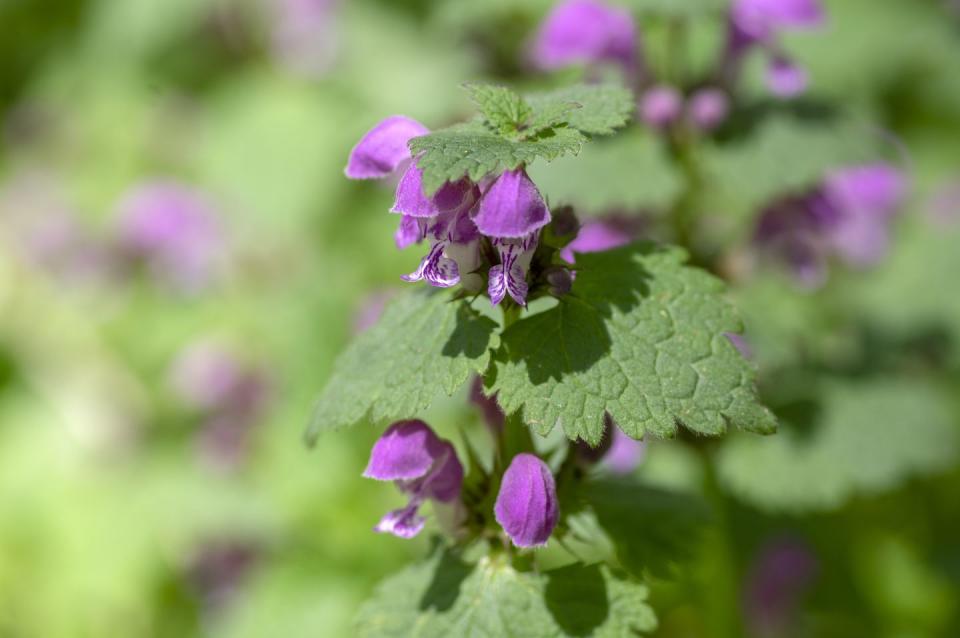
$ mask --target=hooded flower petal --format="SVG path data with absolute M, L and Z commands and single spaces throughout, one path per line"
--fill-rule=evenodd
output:
M 550 213 L 537 188 L 522 169 L 503 172 L 483 195 L 473 220 L 480 232 L 490 237 L 505 238 L 524 238 L 550 222 Z
M 604 62 L 618 63 L 626 69 L 632 69 L 637 63 L 637 34 L 632 17 L 628 11 L 612 7 L 596 0 L 568 0 L 557 5 L 545 20 L 534 43 L 531 57 L 535 65 L 542 69 L 551 70 L 578 64 L 594 64 Z
M 411 138 L 427 134 L 430 130 L 413 119 L 402 116 L 392 116 L 385 119 L 364 135 L 351 151 L 345 173 L 350 179 L 378 179 L 386 177 L 396 171 L 403 162 L 411 157 L 407 144 Z
M 398 184 L 395 201 L 390 211 L 417 218 L 429 218 L 455 209 L 461 206 L 466 198 L 472 195 L 475 187 L 469 180 L 465 178 L 453 183 L 447 181 L 431 198 L 425 195 L 422 188 L 422 172 L 414 163 L 409 166 Z
M 782 98 L 789 98 L 797 96 L 805 91 L 808 83 L 808 76 L 805 70 L 784 56 L 775 56 L 769 62 L 766 73 L 766 84 L 771 93 Z
M 667 127 L 679 118 L 683 109 L 683 97 L 679 91 L 673 87 L 661 85 L 650 88 L 641 97 L 639 106 L 641 119 L 649 126 L 656 129 L 661 129 Z
M 623 475 L 630 474 L 642 463 L 646 450 L 646 442 L 636 440 L 630 437 L 617 427 L 612 428 L 610 449 L 603 458 L 602 464 L 613 473 Z
M 528 289 L 526 278 L 527 272 L 538 242 L 538 234 L 534 233 L 522 239 L 504 239 L 494 238 L 492 242 L 499 252 L 501 263 L 490 268 L 489 272 L 488 293 L 493 305 L 498 305 L 508 293 L 517 304 L 525 306 Z
M 559 519 L 559 509 L 554 479 L 548 466 L 539 458 L 531 454 L 522 453 L 515 456 L 503 476 L 494 509 L 496 519 L 517 547 L 532 547 L 545 545 Z
M 399 421 L 390 426 L 375 444 L 372 450 L 368 465 L 363 474 L 364 477 L 380 480 L 409 480 L 423 478 L 438 461 L 448 453 L 447 449 L 428 425 L 420 420 Z
M 401 219 L 400 223 L 394 235 L 395 243 L 398 249 L 403 249 L 414 243 L 418 243 L 424 238 L 426 229 L 422 221 L 415 217 L 404 215 Z

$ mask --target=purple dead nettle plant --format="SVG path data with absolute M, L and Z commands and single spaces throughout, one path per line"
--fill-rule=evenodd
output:
M 422 188 L 423 175 L 407 146 L 410 139 L 428 133 L 428 129 L 414 120 L 401 116 L 391 116 L 364 135 L 352 151 L 345 172 L 348 177 L 355 179 L 382 179 L 402 171 L 391 212 L 402 216 L 395 238 L 398 249 L 426 241 L 429 247 L 416 269 L 401 278 L 407 282 L 424 281 L 433 286 L 444 288 L 460 285 L 471 294 L 481 292 L 486 280 L 488 295 L 495 306 L 509 296 L 518 305 L 525 306 L 528 290 L 527 273 L 539 240 L 539 230 L 552 220 L 550 212 L 539 192 L 522 167 L 485 177 L 477 184 L 466 178 L 446 183 L 429 198 Z M 484 254 L 483 245 L 489 245 L 497 255 L 498 263 L 489 263 Z
M 883 259 L 888 249 L 891 222 L 902 204 L 907 184 L 903 173 L 888 164 L 874 164 L 843 168 L 829 173 L 820 186 L 806 193 L 784 197 L 767 207 L 760 215 L 754 235 L 754 242 L 763 252 L 771 255 L 787 265 L 797 281 L 806 287 L 815 288 L 825 283 L 829 258 L 834 257 L 851 267 L 862 269 L 874 265 Z
M 726 86 L 731 87 L 738 79 L 747 54 L 754 50 L 762 51 L 767 57 L 766 83 L 770 92 L 779 97 L 789 98 L 803 92 L 807 84 L 807 72 L 789 58 L 780 43 L 781 34 L 785 32 L 814 29 L 822 26 L 824 22 L 824 12 L 818 0 L 734 0 L 729 11 L 726 46 L 721 61 L 720 73 L 721 79 Z

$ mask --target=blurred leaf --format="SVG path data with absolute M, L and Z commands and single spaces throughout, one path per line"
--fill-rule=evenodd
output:
M 363 638 L 447 638 L 453 636 L 461 638 L 556 638 L 568 636 L 623 637 L 651 631 L 657 626 L 654 614 L 646 602 L 647 588 L 640 584 L 619 578 L 606 567 L 573 565 L 538 574 L 517 571 L 499 558 L 484 557 L 477 565 L 466 564 L 449 552 L 438 552 L 435 556 L 385 580 L 359 612 L 356 625 L 357 635 Z
M 805 511 L 830 509 L 842 504 L 854 495 L 875 493 L 897 487 L 911 476 L 942 471 L 956 461 L 959 432 L 944 396 L 928 384 L 918 380 L 884 379 L 856 381 L 832 380 L 821 385 L 816 396 L 822 402 L 818 410 L 808 411 L 804 418 L 784 419 L 785 426 L 777 436 L 768 438 L 746 437 L 730 439 L 720 451 L 717 462 L 719 480 L 735 495 L 754 506 L 769 510 Z
M 685 494 L 647 487 L 629 479 L 594 480 L 585 485 L 582 494 L 585 501 L 594 511 L 600 525 L 613 542 L 617 558 L 622 566 L 634 575 L 641 576 L 647 571 L 655 576 L 668 577 L 679 562 L 689 559 L 695 554 L 697 538 L 708 518 L 705 504 L 696 498 Z
M 636 209 L 647 207 L 665 208 L 678 194 L 682 186 L 681 178 L 675 171 L 659 140 L 639 127 L 634 127 L 618 135 L 587 145 L 576 158 L 564 157 L 548 164 L 538 163 L 531 167 L 530 176 L 552 204 L 570 204 L 590 215 L 619 208 Z
M 492 388 L 506 413 L 522 410 L 524 421 L 543 435 L 560 425 L 568 437 L 598 444 L 604 431 L 604 412 L 608 412 L 623 431 L 637 440 L 648 432 L 658 436 L 674 436 L 679 425 L 702 434 L 720 435 L 731 425 L 757 432 L 771 432 L 775 427 L 774 417 L 756 401 L 753 366 L 738 353 L 724 333 L 741 331 L 741 322 L 723 295 L 723 283 L 704 272 L 684 265 L 686 254 L 680 249 L 638 244 L 617 250 L 579 256 L 573 292 L 550 309 L 519 320 L 502 333 L 503 347 L 495 355 Z
M 451 395 L 474 373 L 482 373 L 488 365 L 490 347 L 496 347 L 495 322 L 478 314 L 464 302 L 451 300 L 450 295 L 420 288 L 400 294 L 388 305 L 377 325 L 358 336 L 338 358 L 331 377 L 317 402 L 307 437 L 312 442 L 320 431 L 351 425 L 367 417 L 374 422 L 413 417 L 428 407 L 441 390 Z

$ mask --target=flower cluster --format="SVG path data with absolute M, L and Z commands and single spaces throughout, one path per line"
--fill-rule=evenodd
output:
M 785 197 L 775 202 L 760 214 L 753 240 L 762 249 L 786 264 L 800 283 L 809 288 L 819 287 L 826 279 L 828 259 L 834 256 L 851 267 L 864 268 L 875 264 L 886 255 L 889 242 L 889 226 L 903 199 L 906 186 L 905 176 L 895 168 L 885 163 L 850 167 L 834 171 L 825 178 L 820 186 L 806 193 Z
M 402 216 L 395 238 L 398 249 L 426 241 L 429 249 L 414 271 L 402 277 L 406 282 L 425 281 L 433 286 L 446 288 L 460 284 L 467 291 L 476 293 L 486 289 L 494 305 L 499 304 L 508 295 L 519 305 L 525 305 L 528 292 L 527 274 L 539 241 L 540 229 L 551 221 L 551 213 L 539 192 L 522 167 L 486 177 L 477 184 L 466 178 L 444 184 L 433 196 L 426 196 L 422 184 L 423 174 L 406 145 L 411 138 L 427 134 L 429 130 L 419 122 L 403 116 L 393 116 L 384 120 L 364 135 L 351 152 L 345 174 L 352 179 L 381 179 L 401 173 L 391 211 Z
M 404 538 L 414 537 L 424 528 L 425 518 L 419 514 L 419 509 L 428 499 L 441 506 L 459 509 L 464 470 L 451 443 L 438 437 L 427 424 L 419 420 L 408 420 L 393 424 L 374 445 L 364 476 L 378 480 L 394 481 L 399 489 L 409 497 L 408 505 L 387 513 L 374 529 Z M 517 547 L 531 547 L 545 544 L 558 520 L 559 510 L 554 479 L 549 467 L 535 455 L 523 453 L 516 455 L 503 475 L 494 510 L 497 521 Z

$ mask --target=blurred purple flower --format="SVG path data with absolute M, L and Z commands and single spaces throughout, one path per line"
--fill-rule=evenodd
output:
M 597 447 L 592 447 L 582 441 L 578 441 L 576 448 L 576 453 L 579 458 L 589 464 L 600 463 L 602 467 L 614 474 L 625 475 L 632 473 L 640 464 L 644 457 L 646 449 L 646 441 L 633 439 L 624 433 L 609 414 L 604 413 L 604 433 L 600 443 Z
M 861 268 L 873 265 L 884 257 L 888 249 L 890 220 L 898 209 L 905 194 L 906 182 L 904 175 L 893 167 L 885 164 L 872 164 L 836 170 L 826 177 L 820 187 L 802 195 L 786 197 L 769 206 L 760 216 L 754 237 L 758 245 L 787 263 L 800 283 L 808 287 L 816 287 L 825 282 L 827 261 L 833 255 L 851 266 Z
M 268 0 L 273 13 L 271 40 L 273 53 L 281 64 L 294 73 L 314 78 L 321 77 L 332 69 L 340 46 L 340 19 L 341 0 Z
M 730 100 L 726 93 L 722 89 L 706 87 L 698 90 L 691 95 L 687 103 L 687 110 L 690 121 L 696 130 L 707 132 L 712 131 L 723 123 L 729 114 Z
M 731 332 L 725 332 L 724 334 L 744 359 L 753 359 L 753 349 L 743 335 Z
M 194 292 L 208 285 L 214 277 L 225 248 L 225 239 L 218 212 L 204 195 L 197 190 L 176 182 L 159 180 L 144 183 L 134 188 L 123 197 L 119 206 L 119 229 L 120 241 L 127 254 L 144 262 L 157 279 L 185 292 Z
M 808 80 L 807 72 L 785 57 L 778 55 L 772 57 L 768 63 L 766 75 L 766 84 L 771 93 L 778 97 L 785 98 L 792 98 L 806 91 Z
M 374 529 L 379 532 L 390 533 L 402 538 L 410 538 L 417 535 L 423 528 L 425 519 L 418 514 L 419 507 L 429 498 L 442 503 L 450 503 L 459 499 L 464 473 L 453 446 L 450 442 L 437 437 L 427 424 L 419 420 L 399 421 L 390 426 L 373 447 L 368 465 L 363 474 L 367 478 L 385 481 L 394 481 L 400 490 L 410 497 L 407 506 L 387 513 Z
M 542 25 L 532 45 L 531 57 L 534 64 L 540 69 L 551 70 L 577 65 L 618 64 L 628 74 L 638 66 L 638 35 L 630 11 L 609 6 L 597 0 L 565 0 L 555 6 Z
M 203 419 L 197 442 L 202 459 L 213 468 L 228 470 L 238 467 L 249 454 L 251 429 L 262 419 L 270 394 L 269 383 L 263 370 L 241 360 L 230 351 L 210 341 L 198 341 L 185 348 L 173 363 L 170 373 L 170 381 L 175 394 L 187 405 L 201 413 Z
M 108 244 L 95 234 L 89 226 L 83 223 L 80 212 L 71 205 L 61 192 L 61 183 L 52 176 L 44 174 L 18 174 L 8 181 L 0 192 L 0 237 L 9 243 L 12 251 L 19 252 L 28 264 L 60 280 L 70 283 L 103 283 L 115 274 L 117 264 Z
M 484 393 L 483 379 L 479 376 L 475 376 L 471 384 L 469 398 L 470 403 L 477 407 L 480 411 L 485 423 L 494 434 L 499 433 L 503 428 L 505 421 L 505 415 L 501 409 L 496 399 L 496 394 L 488 396 Z
M 252 542 L 240 540 L 216 540 L 202 544 L 191 559 L 187 569 L 188 579 L 198 594 L 207 612 L 216 613 L 229 605 L 245 582 L 261 556 L 261 549 Z
M 554 478 L 549 468 L 541 459 L 532 454 L 522 453 L 515 456 L 502 477 L 501 484 L 494 508 L 495 518 L 517 547 L 533 547 L 545 545 L 559 519 L 559 507 Z
M 744 587 L 745 618 L 751 635 L 761 637 L 783 635 L 795 622 L 795 616 L 804 592 L 810 588 L 818 572 L 818 560 L 810 547 L 797 540 L 783 539 L 769 543 L 760 549 L 748 574 Z
M 653 129 L 660 130 L 665 129 L 679 119 L 683 111 L 683 95 L 674 87 L 663 85 L 659 85 L 647 89 L 640 98 L 639 107 L 641 120 Z
M 362 333 L 373 327 L 379 320 L 387 304 L 396 294 L 394 290 L 381 290 L 369 294 L 363 299 L 354 314 L 353 321 L 353 334 L 357 335 Z
M 568 263 L 575 264 L 575 254 L 582 253 L 602 252 L 628 244 L 635 238 L 638 229 L 636 221 L 615 217 L 591 220 L 581 226 L 575 239 L 562 249 L 560 255 Z

